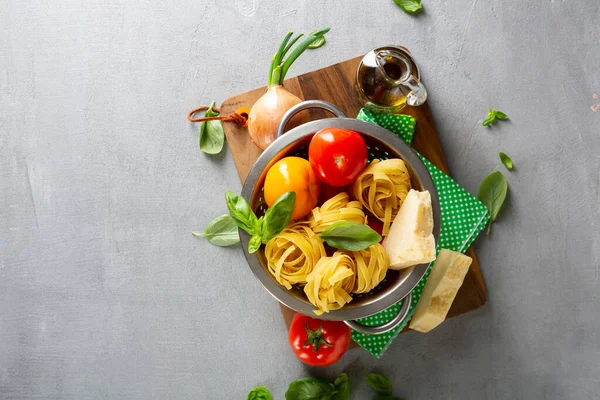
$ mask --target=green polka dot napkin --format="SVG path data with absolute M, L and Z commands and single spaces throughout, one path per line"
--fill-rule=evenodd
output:
M 489 219 L 486 207 L 477 199 L 459 185 L 451 178 L 419 154 L 419 156 L 429 171 L 438 192 L 441 215 L 441 226 L 438 249 L 445 248 L 464 253 L 485 226 Z M 378 358 L 382 355 L 399 333 L 408 323 L 412 317 L 433 264 L 431 263 L 426 273 L 413 291 L 411 306 L 407 316 L 398 327 L 391 331 L 380 335 L 366 335 L 353 330 L 352 339 L 371 354 Z M 414 118 L 408 115 L 390 114 L 375 114 L 363 108 L 358 114 L 357 119 L 376 124 L 391 131 L 403 139 L 407 144 L 411 145 L 416 122 Z M 398 303 L 377 314 L 358 320 L 368 326 L 380 325 L 392 319 L 398 312 L 402 304 L 403 300 Z

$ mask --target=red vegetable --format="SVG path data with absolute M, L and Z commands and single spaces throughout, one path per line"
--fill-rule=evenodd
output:
M 347 350 L 351 336 L 350 328 L 343 321 L 329 321 L 321 320 L 296 313 L 290 327 L 288 338 L 289 343 L 296 356 L 303 362 L 309 365 L 316 366 L 324 366 L 329 365 L 339 360 Z
M 312 167 L 316 175 L 324 182 L 332 186 L 344 186 L 353 183 L 365 167 L 367 162 L 368 152 L 365 142 L 359 133 L 347 129 L 331 128 L 326 128 L 317 132 L 313 137 L 309 145 L 308 156 Z

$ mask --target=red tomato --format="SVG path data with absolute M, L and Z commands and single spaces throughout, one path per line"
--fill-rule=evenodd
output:
M 324 366 L 329 365 L 339 360 L 346 351 L 351 337 L 351 332 L 349 327 L 342 321 L 331 321 L 321 320 L 296 313 L 290 326 L 288 338 L 289 343 L 296 356 L 303 362 L 309 365 L 316 366 Z
M 331 128 L 326 128 L 317 132 L 313 137 L 309 145 L 308 156 L 312 167 L 316 175 L 324 182 L 332 186 L 344 186 L 353 183 L 366 166 L 368 155 L 368 151 L 365 142 L 359 133 L 347 129 Z
M 368 215 L 367 221 L 367 225 L 377 232 L 380 236 L 382 236 L 383 228 L 383 222 L 371 215 Z M 381 244 L 383 241 L 383 236 L 380 242 Z

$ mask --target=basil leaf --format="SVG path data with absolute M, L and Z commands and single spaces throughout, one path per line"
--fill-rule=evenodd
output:
M 404 400 L 400 398 L 395 396 L 389 395 L 377 395 L 373 397 L 373 400 Z
M 308 49 L 316 49 L 324 45 L 326 40 L 324 36 L 319 36 L 321 37 L 317 37 L 312 43 L 308 45 Z
M 366 380 L 369 385 L 376 391 L 380 394 L 385 395 L 391 395 L 392 391 L 392 383 L 386 378 L 379 374 L 372 373 L 367 375 Z
M 338 249 L 352 251 L 359 251 L 368 248 L 368 247 L 381 241 L 381 236 L 375 231 L 368 226 L 356 222 L 348 221 L 340 221 L 331 225 L 318 235 L 331 246 Z
M 487 208 L 490 214 L 490 221 L 488 227 L 487 234 L 491 230 L 491 223 L 495 221 L 503 205 L 508 189 L 506 178 L 498 171 L 492 171 L 482 182 L 478 191 L 478 198 Z
M 225 139 L 225 135 L 223 127 L 222 122 L 218 120 L 213 120 L 204 122 L 202 127 L 204 130 L 201 129 L 200 134 L 200 149 L 204 152 L 208 154 L 218 154 L 222 149 L 224 145 Z
M 230 214 L 238 226 L 251 235 L 258 234 L 259 230 L 258 220 L 246 199 L 230 191 L 226 191 L 226 204 Z
M 259 386 L 254 388 L 248 393 L 247 400 L 272 400 L 271 394 L 267 388 L 263 386 Z
M 488 118 L 482 122 L 483 127 L 484 126 L 488 126 L 495 121 L 495 118 L 494 117 L 490 117 Z
M 264 216 L 264 220 L 261 224 L 261 230 L 262 242 L 266 243 L 285 228 L 289 222 L 295 205 L 296 193 L 292 191 L 285 193 L 278 197 L 278 198 L 272 206 L 268 208 Z
M 496 119 L 500 120 L 504 120 L 508 119 L 508 116 L 504 113 L 498 110 L 494 110 L 495 115 Z
M 511 158 L 505 153 L 504 152 L 500 152 L 499 155 L 500 159 L 505 167 L 509 170 L 512 170 L 513 168 L 513 162 Z
M 262 243 L 261 236 L 257 235 L 253 235 L 250 240 L 248 244 L 248 252 L 252 254 L 256 252 L 260 247 Z
M 285 394 L 286 400 L 314 400 L 331 399 L 336 392 L 330 383 L 324 380 L 316 378 L 304 378 L 291 382 Z
M 335 379 L 333 383 L 337 392 L 330 400 L 349 400 L 351 387 L 347 373 L 340 373 Z
M 421 1 L 422 0 L 394 0 L 395 3 L 406 12 L 408 13 L 412 13 L 416 12 L 422 8 Z
M 225 138 L 224 130 L 221 121 L 214 120 L 212 121 L 208 121 L 202 122 L 200 126 L 199 145 L 202 151 L 208 154 L 218 154 L 222 149 L 224 144 Z M 213 110 L 215 104 L 214 100 L 204 115 L 206 117 L 210 117 L 219 116 L 219 113 Z
M 236 223 L 230 215 L 226 214 L 219 216 L 210 221 L 206 227 L 205 232 L 201 233 L 193 232 L 191 233 L 195 236 L 205 237 L 211 244 L 219 246 L 230 246 L 238 243 L 239 241 L 238 227 Z

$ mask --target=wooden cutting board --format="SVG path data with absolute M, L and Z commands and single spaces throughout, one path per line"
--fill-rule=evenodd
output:
M 334 104 L 349 117 L 356 117 L 361 106 L 356 97 L 354 90 L 355 73 L 361 56 L 325 68 L 285 80 L 284 86 L 291 92 L 304 100 L 317 99 L 324 100 Z M 401 113 L 412 115 L 417 121 L 413 145 L 415 149 L 444 172 L 449 174 L 447 163 L 427 104 L 420 107 L 406 107 Z M 486 303 L 487 293 L 484 281 L 474 249 L 470 247 L 466 254 L 473 258 L 473 262 L 448 314 L 449 318 L 478 309 Z M 249 171 L 261 152 L 250 140 L 246 129 L 233 123 L 224 123 L 226 136 L 240 180 L 244 182 Z M 243 107 L 249 108 L 267 91 L 265 86 L 227 99 L 221 106 L 221 115 L 228 115 Z M 294 315 L 293 311 L 280 304 L 285 322 L 289 326 Z M 316 119 L 331 116 L 320 110 L 309 110 L 311 118 Z

